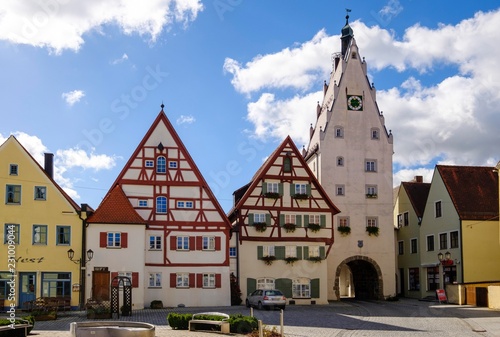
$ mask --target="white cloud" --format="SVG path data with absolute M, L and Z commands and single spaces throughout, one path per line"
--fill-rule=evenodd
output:
M 196 120 L 193 116 L 189 115 L 190 116 L 181 115 L 176 121 L 176 122 L 178 125 L 183 124 L 191 124 L 195 122 Z
M 121 63 L 127 60 L 128 60 L 128 56 L 125 52 L 121 57 L 113 60 L 111 62 L 112 65 L 116 65 Z
M 57 0 L 21 0 L 17 1 L 0 1 L 0 39 L 19 44 L 25 44 L 37 47 L 46 47 L 57 54 L 66 49 L 77 51 L 84 42 L 84 35 L 94 31 L 100 33 L 106 25 L 116 25 L 126 34 L 136 34 L 149 36 L 150 41 L 154 42 L 164 29 L 168 29 L 176 22 L 186 25 L 191 21 L 195 20 L 199 12 L 203 10 L 202 0 L 151 0 L 142 2 L 131 0 L 97 0 L 79 1 Z
M 351 23 L 361 55 L 366 58 L 371 78 L 377 77 L 379 70 L 386 69 L 384 76 L 392 71 L 398 72 L 400 77 L 406 77 L 399 86 L 377 91 L 377 102 L 385 117 L 386 125 L 394 134 L 394 163 L 403 170 L 395 173 L 395 181 L 402 179 L 411 180 L 417 171 L 428 177 L 435 163 L 470 165 L 494 165 L 500 158 L 498 151 L 500 116 L 497 109 L 500 104 L 500 69 L 497 65 L 500 52 L 500 10 L 485 13 L 479 12 L 474 17 L 452 25 L 441 25 L 434 29 L 415 25 L 407 29 L 403 37 L 399 39 L 391 32 L 377 26 L 369 27 L 359 21 Z M 286 49 L 264 56 L 258 55 L 245 65 L 233 59 L 226 59 L 224 69 L 233 76 L 231 81 L 236 91 L 247 94 L 265 90 L 257 100 L 248 104 L 247 118 L 253 125 L 252 135 L 261 138 L 282 138 L 289 132 L 294 133 L 293 139 L 303 141 L 308 139 L 309 117 L 315 119 L 315 93 L 310 91 L 313 84 L 321 85 L 326 72 L 331 72 L 330 55 L 340 49 L 339 35 L 327 36 L 323 30 L 310 40 L 292 49 Z M 397 7 L 387 9 L 387 14 L 397 15 Z M 309 101 L 299 107 L 293 103 Z M 414 69 L 423 76 L 416 77 Z M 446 68 L 446 73 L 440 73 L 441 68 Z
M 116 164 L 116 158 L 101 154 L 102 155 L 98 155 L 93 153 L 88 153 L 81 149 L 74 149 L 57 150 L 56 154 L 57 158 L 57 164 L 67 168 L 80 167 L 86 169 L 92 169 L 96 170 L 109 169 L 113 168 Z
M 85 95 L 84 91 L 80 90 L 72 90 L 74 91 L 67 92 L 62 94 L 61 97 L 65 100 L 68 105 L 72 106 L 76 103 L 80 101 Z

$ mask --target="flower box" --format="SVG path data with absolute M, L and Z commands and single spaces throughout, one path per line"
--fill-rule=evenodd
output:
M 291 223 L 285 223 L 283 226 L 283 227 L 287 233 L 293 233 L 295 231 L 296 227 L 296 225 Z
M 294 262 L 298 261 L 298 258 L 296 257 L 285 257 L 285 259 L 284 259 L 287 265 L 288 264 L 292 264 L 292 266 Z
M 292 195 L 292 198 L 300 200 L 304 200 L 309 198 L 309 195 L 305 193 L 299 193 Z
M 318 224 L 314 223 L 310 223 L 309 222 L 308 227 L 312 232 L 318 232 L 321 228 L 322 227 Z
M 366 194 L 366 197 L 369 198 L 377 198 L 377 194 Z
M 265 263 L 267 265 L 271 265 L 276 259 L 276 257 L 274 256 L 265 256 L 263 257 L 262 258 L 262 259 Z
M 377 227 L 371 226 L 367 226 L 366 229 L 366 233 L 367 231 L 370 236 L 374 235 L 372 236 L 378 236 L 379 234 L 379 228 Z
M 350 226 L 339 226 L 337 229 L 341 234 L 345 236 L 350 234 L 351 230 Z
M 279 193 L 275 192 L 266 192 L 268 193 L 264 193 L 264 197 L 268 198 L 277 199 L 281 196 Z
M 311 256 L 310 258 L 309 256 L 309 261 L 316 263 L 323 261 L 321 260 L 323 259 L 319 256 Z
M 255 228 L 258 232 L 264 232 L 266 230 L 267 226 L 267 224 L 266 223 L 262 223 L 258 222 L 260 223 L 255 223 L 253 224 Z

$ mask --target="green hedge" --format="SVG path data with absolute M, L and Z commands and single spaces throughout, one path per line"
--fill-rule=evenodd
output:
M 18 318 L 21 319 L 21 320 L 16 320 L 14 324 L 23 324 L 27 322 L 21 321 L 22 320 L 28 321 L 32 326 L 33 327 L 28 328 L 28 334 L 30 333 L 33 328 L 35 324 L 35 320 L 34 316 L 26 316 Z M 0 337 L 14 337 L 19 332 L 21 332 L 21 330 L 15 330 L 13 331 L 0 331 Z M 10 320 L 6 319 L 0 319 L 0 326 L 10 325 L 11 324 Z
M 241 314 L 235 314 L 231 315 L 228 321 L 230 325 L 230 331 L 233 333 L 248 333 L 258 329 L 258 322 L 255 317 L 245 316 Z M 167 320 L 171 328 L 175 330 L 188 330 L 189 322 L 192 318 L 193 314 L 189 314 L 169 313 Z M 225 318 L 220 316 L 214 315 L 201 315 L 196 317 L 197 319 L 206 320 L 222 320 Z
M 230 332 L 235 333 L 243 333 L 241 334 L 249 333 L 253 331 L 258 329 L 258 320 L 254 317 L 248 316 L 244 316 L 241 314 L 234 314 L 230 316 L 228 321 L 230 324 Z
M 187 314 L 169 313 L 167 317 L 167 320 L 171 328 L 175 330 L 188 330 L 188 323 L 192 318 L 193 314 Z

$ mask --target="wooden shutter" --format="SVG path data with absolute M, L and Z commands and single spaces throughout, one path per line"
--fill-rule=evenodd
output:
M 197 284 L 197 288 L 202 288 L 203 286 L 203 274 L 196 274 Z
M 203 248 L 203 237 L 201 236 L 196 236 L 196 246 L 194 250 L 202 250 Z M 191 246 L 190 249 L 191 251 Z
M 217 237 L 219 236 L 215 237 L 215 249 L 216 251 L 220 251 L 221 249 L 221 237 Z
M 265 214 L 265 216 L 266 226 L 270 226 L 271 224 L 271 215 L 269 213 Z
M 305 214 L 307 215 L 304 215 L 304 227 L 308 227 L 309 223 L 309 215 Z
M 195 247 L 196 241 L 195 243 L 196 239 L 194 236 L 190 236 L 189 239 L 189 250 L 196 250 L 196 245 Z
M 305 257 L 303 257 L 306 261 L 309 257 L 309 248 L 308 246 L 304 246 L 303 249 L 303 256 Z
M 170 273 L 170 287 L 172 288 L 176 288 L 177 277 L 176 273 Z
M 215 287 L 217 288 L 221 288 L 221 274 L 215 274 Z
M 290 183 L 290 196 L 296 195 L 295 194 L 295 185 L 294 183 Z
M 281 290 L 285 297 L 290 298 L 292 298 L 293 297 L 292 292 L 292 280 L 287 278 L 281 278 L 275 280 L 275 288 Z
M 283 183 L 279 183 L 278 186 L 278 191 L 281 197 L 283 194 Z
M 282 227 L 284 226 L 285 222 L 285 216 L 284 214 L 280 214 L 279 221 L 280 221 L 279 225 Z
M 176 250 L 177 248 L 177 237 L 175 236 L 171 236 L 170 239 L 170 250 Z
M 113 272 L 109 273 L 111 274 L 111 281 L 116 277 L 118 276 L 118 272 Z
M 122 232 L 121 235 L 121 248 L 128 248 L 128 233 L 126 232 Z
M 311 291 L 311 298 L 320 298 L 320 279 L 318 278 L 314 279 L 312 279 L 310 283 Z
M 99 247 L 103 248 L 107 247 L 107 233 L 105 232 L 100 232 L 99 239 Z
M 256 279 L 251 278 L 247 278 L 247 293 L 250 294 L 256 290 Z
M 320 226 L 324 228 L 325 226 L 326 228 L 326 215 L 322 214 L 321 216 L 320 214 Z
M 262 193 L 263 195 L 267 193 L 267 183 L 264 181 L 262 181 Z
M 308 184 L 306 186 L 306 194 L 309 196 L 311 196 L 311 186 L 312 185 Z
M 196 274 L 192 273 L 189 273 L 189 287 L 191 288 L 195 288 L 196 286 L 195 280 Z
M 319 249 L 319 255 L 321 259 L 325 259 L 325 248 L 324 246 L 320 246 Z
M 297 227 L 301 227 L 302 225 L 302 216 L 300 215 L 296 215 L 296 225 Z
M 297 248 L 297 251 L 296 256 L 299 260 L 302 259 L 302 247 L 300 246 L 295 247 Z
M 138 288 L 139 286 L 139 273 L 137 272 L 132 272 L 132 287 L 134 288 Z
M 254 215 L 253 213 L 249 213 L 248 216 L 248 225 L 253 225 L 254 223 Z
M 286 247 L 284 246 L 275 246 L 275 255 L 276 259 L 280 260 L 284 260 L 285 259 L 286 251 Z
M 257 257 L 260 261 L 263 257 L 263 246 L 258 246 L 257 249 Z

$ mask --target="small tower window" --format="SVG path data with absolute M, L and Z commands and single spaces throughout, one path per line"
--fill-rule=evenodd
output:
M 378 128 L 372 128 L 371 131 L 371 139 L 376 140 L 378 140 L 380 137 L 380 132 Z
M 344 158 L 342 156 L 338 156 L 340 157 L 337 157 L 337 166 L 344 166 Z
M 357 53 L 355 52 L 352 53 L 352 58 L 355 59 L 357 59 Z
M 11 175 L 18 175 L 18 165 L 16 164 L 10 164 L 10 168 L 9 173 Z
M 344 138 L 344 131 L 343 127 L 339 126 L 336 126 L 335 129 L 335 138 Z

